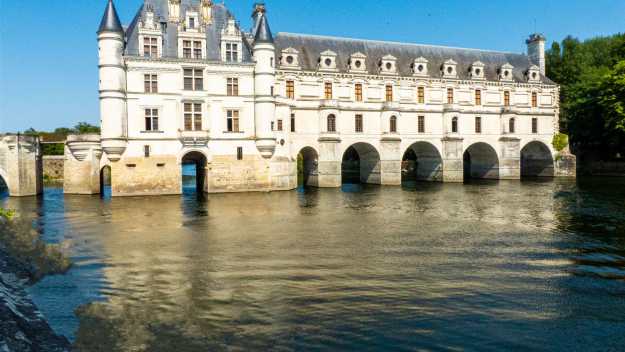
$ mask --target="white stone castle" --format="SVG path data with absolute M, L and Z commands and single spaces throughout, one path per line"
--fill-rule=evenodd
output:
M 182 190 L 181 164 L 195 162 L 200 186 L 207 193 L 295 189 L 297 185 L 297 161 L 303 159 L 304 179 L 309 186 L 338 187 L 347 179 L 376 184 L 400 185 L 403 177 L 429 181 L 460 182 L 467 178 L 518 179 L 524 176 L 559 176 L 556 153 L 550 142 L 558 131 L 559 87 L 545 76 L 544 36 L 534 34 L 527 40 L 528 55 L 500 52 L 285 33 L 271 34 L 265 4 L 254 4 L 252 30 L 245 32 L 224 5 L 208 0 L 146 0 L 128 27 L 122 27 L 113 3 L 109 0 L 98 32 L 102 141 L 85 141 L 92 151 L 88 161 L 97 172 L 111 168 L 113 196 L 132 195 L 181 194 Z M 85 150 L 67 143 L 73 155 Z

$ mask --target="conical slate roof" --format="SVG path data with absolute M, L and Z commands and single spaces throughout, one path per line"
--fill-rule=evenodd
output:
M 107 32 L 123 33 L 124 31 L 120 20 L 112 0 L 109 0 L 105 10 L 105 12 L 103 17 L 99 28 L 98 33 Z
M 265 12 L 260 12 L 262 13 L 258 13 L 259 18 L 258 19 L 258 23 L 256 31 L 254 43 L 273 43 L 274 41 L 268 22 Z

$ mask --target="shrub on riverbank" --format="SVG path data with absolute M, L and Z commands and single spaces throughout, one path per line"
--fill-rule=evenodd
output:
M 65 273 L 71 265 L 69 259 L 63 255 L 58 246 L 45 243 L 40 237 L 39 233 L 33 229 L 31 223 L 16 216 L 14 212 L 0 208 L 0 251 L 5 252 L 12 260 L 15 264 L 15 270 L 18 276 L 23 276 L 31 282 L 35 282 L 47 275 Z

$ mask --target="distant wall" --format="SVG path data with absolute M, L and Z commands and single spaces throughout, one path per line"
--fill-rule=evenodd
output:
M 65 156 L 43 156 L 43 169 L 44 177 L 54 180 L 62 180 L 63 178 Z

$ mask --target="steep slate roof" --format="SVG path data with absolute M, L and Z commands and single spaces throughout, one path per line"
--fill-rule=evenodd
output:
M 485 78 L 490 81 L 498 81 L 498 70 L 502 65 L 509 63 L 514 66 L 513 77 L 516 82 L 526 82 L 525 73 L 529 67 L 533 65 L 527 55 L 511 53 L 426 45 L 343 38 L 289 33 L 278 33 L 275 37 L 276 57 L 282 56 L 282 50 L 292 47 L 299 51 L 298 58 L 302 69 L 316 71 L 320 54 L 329 49 L 337 54 L 337 67 L 340 72 L 348 72 L 348 62 L 352 55 L 359 52 L 365 54 L 368 73 L 375 75 L 379 73 L 378 66 L 379 60 L 389 54 L 397 58 L 397 66 L 400 76 L 413 76 L 412 65 L 417 58 L 422 57 L 428 59 L 428 77 L 441 78 L 440 68 L 445 61 L 452 59 L 457 63 L 458 79 L 469 79 L 469 69 L 473 63 L 480 61 L 485 65 L 484 70 Z M 542 82 L 548 84 L 555 84 L 546 77 L 542 77 Z
M 168 23 L 169 16 L 168 12 L 168 0 L 146 0 L 138 12 L 126 31 L 126 37 L 127 43 L 125 53 L 127 55 L 139 55 L 140 51 L 138 40 L 138 23 L 145 13 L 148 5 L 152 7 L 155 17 L 155 21 L 167 24 L 164 29 L 163 38 L 163 57 L 178 58 L 178 31 L 177 26 L 172 23 Z M 221 32 L 226 27 L 228 19 L 235 18 L 223 4 L 213 4 L 212 9 L 212 23 L 206 26 L 206 47 L 207 60 L 214 61 L 221 61 Z M 179 19 L 184 17 L 187 9 L 191 7 L 195 8 L 199 13 L 200 0 L 181 0 Z M 252 54 L 244 34 L 242 34 L 243 38 L 243 50 L 242 62 L 247 63 L 252 62 Z
M 99 28 L 98 33 L 107 32 L 123 33 L 124 31 L 112 0 L 109 0 L 105 9 L 105 12 L 101 21 Z
M 273 43 L 274 41 L 271 31 L 269 27 L 268 21 L 265 13 L 259 13 L 255 15 L 255 22 L 257 23 L 255 26 L 255 36 L 254 43 Z

